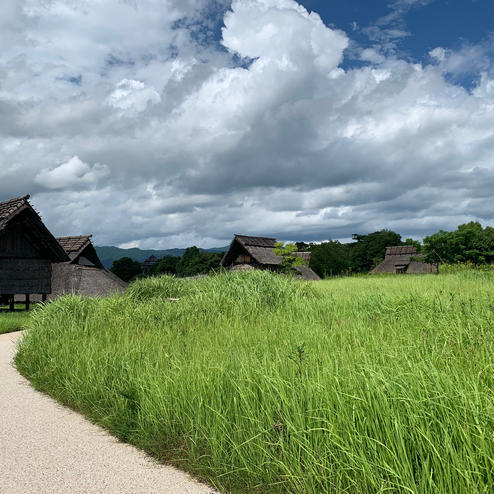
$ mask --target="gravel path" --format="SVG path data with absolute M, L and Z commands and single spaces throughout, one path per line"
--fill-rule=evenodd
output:
M 172 467 L 158 464 L 133 447 L 119 442 L 102 429 L 92 424 L 76 413 L 58 404 L 50 398 L 34 390 L 25 378 L 21 377 L 11 363 L 20 333 L 0 334 L 0 493 L 4 494 L 61 494 L 127 494 L 165 493 L 170 494 L 212 494 L 216 491 L 193 480 L 186 474 Z

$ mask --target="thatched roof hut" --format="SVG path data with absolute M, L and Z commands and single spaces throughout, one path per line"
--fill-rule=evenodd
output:
M 14 294 L 40 294 L 44 297 L 52 291 L 52 262 L 67 262 L 69 258 L 65 251 L 43 223 L 39 215 L 29 203 L 29 195 L 20 197 L 0 202 L 0 296 L 4 299 L 9 298 L 12 304 Z
M 437 265 L 426 263 L 422 260 L 423 256 L 417 253 L 416 247 L 406 245 L 408 246 L 396 246 L 386 247 L 385 259 L 371 271 L 372 274 L 385 273 L 412 274 L 437 272 Z
M 153 266 L 159 262 L 159 260 L 155 255 L 151 255 L 145 260 L 141 263 L 141 268 L 143 272 L 148 272 Z
M 224 255 L 220 263 L 220 265 L 231 270 L 240 269 L 267 269 L 273 271 L 279 271 L 283 260 L 282 256 L 275 255 L 275 248 L 276 238 L 240 235 L 235 234 L 228 250 Z M 307 265 L 295 267 L 301 278 L 311 280 L 320 280 L 319 276 Z M 310 252 L 293 253 L 309 262 L 310 258 Z
M 53 290 L 50 298 L 54 298 L 63 294 L 72 293 L 88 296 L 105 296 L 112 293 L 125 291 L 127 284 L 110 271 L 103 266 L 91 241 L 91 235 L 76 236 L 62 237 L 58 238 L 60 245 L 64 247 L 69 258 L 69 261 L 62 263 L 57 263 L 52 265 L 53 276 L 52 280 Z
M 76 236 L 58 237 L 57 239 L 60 244 L 68 255 L 72 264 L 77 264 L 102 268 L 104 267 L 100 260 L 94 247 L 92 244 L 91 239 L 92 235 L 82 235 L 80 236 Z

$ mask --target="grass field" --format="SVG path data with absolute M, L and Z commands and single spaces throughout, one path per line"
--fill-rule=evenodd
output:
M 16 331 L 23 329 L 28 325 L 29 317 L 30 312 L 0 312 L 0 334 Z
M 17 368 L 38 387 L 112 431 L 121 440 L 134 443 L 157 457 L 189 471 L 226 492 L 257 493 L 394 493 L 465 494 L 488 493 L 494 484 L 494 463 L 493 337 L 492 273 L 468 271 L 441 275 L 365 277 L 343 278 L 308 284 L 263 272 L 227 274 L 193 280 L 179 280 L 167 277 L 139 281 L 131 285 L 126 295 L 99 300 L 68 296 L 34 312 L 30 330 L 24 338 L 16 358 Z

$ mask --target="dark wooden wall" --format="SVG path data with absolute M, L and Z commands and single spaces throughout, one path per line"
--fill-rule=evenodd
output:
M 24 233 L 26 227 L 21 223 L 15 223 L 17 224 L 8 225 L 0 235 L 0 258 L 5 257 L 12 257 L 17 258 L 21 257 L 34 258 L 38 258 L 42 257 L 37 249 L 29 242 Z
M 29 242 L 24 233 L 25 230 L 23 225 L 18 223 L 10 225 L 0 234 L 0 294 L 44 294 L 51 293 L 51 261 L 43 258 L 39 251 Z

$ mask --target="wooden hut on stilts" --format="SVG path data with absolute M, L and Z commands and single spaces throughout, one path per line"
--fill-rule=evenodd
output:
M 28 309 L 31 295 L 36 294 L 44 301 L 52 291 L 52 263 L 69 261 L 69 257 L 56 239 L 44 225 L 39 215 L 29 203 L 29 195 L 0 202 L 0 303 L 8 305 L 10 310 L 14 310 L 14 294 L 24 294 L 26 309 Z

